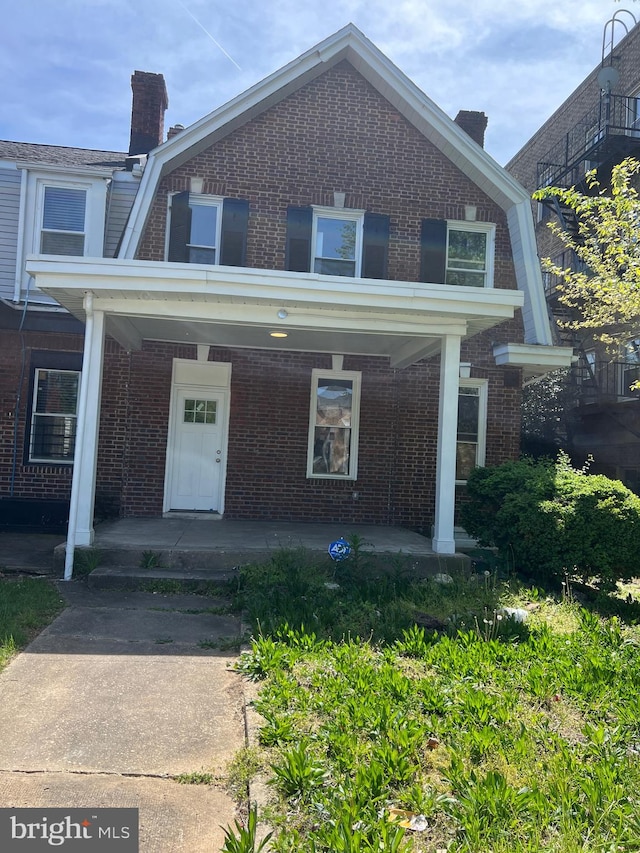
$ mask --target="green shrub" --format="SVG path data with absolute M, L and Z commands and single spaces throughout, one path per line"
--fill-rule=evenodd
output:
M 538 580 L 547 581 L 567 576 L 583 580 L 594 579 L 602 589 L 613 589 L 617 580 L 632 578 L 640 573 L 640 498 L 617 481 L 572 468 L 567 457 L 561 453 L 557 462 L 524 460 L 474 470 L 468 480 L 468 501 L 460 512 L 464 528 L 483 545 L 496 547 L 506 563 Z

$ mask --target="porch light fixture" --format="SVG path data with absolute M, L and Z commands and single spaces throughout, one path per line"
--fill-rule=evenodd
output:
M 271 337 L 276 338 L 285 338 L 289 335 L 285 332 L 279 331 L 272 331 L 269 333 Z

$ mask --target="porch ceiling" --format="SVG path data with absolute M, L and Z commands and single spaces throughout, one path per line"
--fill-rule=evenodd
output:
M 93 309 L 105 312 L 107 332 L 128 350 L 140 348 L 144 339 L 209 345 L 376 355 L 390 358 L 392 365 L 401 367 L 439 352 L 444 333 L 469 337 L 512 317 L 516 309 L 522 306 L 523 296 L 519 291 L 465 288 L 434 284 L 357 279 L 263 270 L 104 259 L 71 261 L 40 257 L 29 260 L 28 271 L 35 276 L 38 289 L 50 295 L 80 320 L 85 321 L 84 294 L 89 291 L 93 294 Z M 271 332 L 286 333 L 286 337 L 271 337 Z

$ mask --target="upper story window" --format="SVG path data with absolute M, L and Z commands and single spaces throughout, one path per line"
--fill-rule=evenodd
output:
M 308 447 L 307 477 L 356 480 L 357 475 L 358 433 L 361 373 L 357 372 L 313 369 L 312 376 L 311 401 Z
M 63 256 L 103 257 L 104 251 L 106 202 L 108 178 L 106 174 L 92 175 L 65 175 L 42 168 L 27 172 L 23 212 L 23 218 L 20 223 L 19 243 L 22 250 L 17 253 L 14 298 L 19 302 L 28 291 L 30 300 L 45 304 L 54 304 L 53 298 L 40 292 L 25 270 L 26 259 L 29 254 L 49 254 Z
M 314 262 L 313 271 L 320 274 L 360 277 L 362 254 L 362 237 L 364 212 L 355 211 L 351 213 L 340 210 L 315 208 L 314 212 L 313 229 Z
M 390 221 L 387 215 L 345 208 L 315 207 L 291 207 L 287 210 L 287 229 L 285 269 L 298 272 L 314 272 L 319 274 L 382 279 L 387 278 L 387 267 Z
M 246 251 L 248 216 L 248 201 L 239 199 L 223 199 L 216 196 L 183 192 L 170 196 L 170 208 L 167 259 L 173 262 L 242 266 L 246 265 Z
M 493 267 L 495 232 L 495 226 L 491 223 L 425 219 L 422 224 L 421 241 L 421 261 L 420 280 L 424 282 L 449 284 L 458 286 L 493 287 Z
M 69 187 L 43 185 L 42 190 L 42 214 L 39 251 L 44 254 L 83 256 L 85 248 L 87 193 L 85 189 L 78 189 Z
M 488 259 L 488 234 L 486 230 L 471 230 L 467 227 L 455 226 L 450 226 L 448 232 L 446 283 L 456 285 L 480 287 L 486 287 Z

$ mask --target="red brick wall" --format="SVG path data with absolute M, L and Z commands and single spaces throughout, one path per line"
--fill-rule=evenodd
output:
M 204 192 L 250 199 L 247 265 L 259 268 L 284 268 L 286 208 L 290 204 L 333 204 L 333 191 L 346 192 L 346 205 L 391 215 L 389 278 L 409 281 L 418 279 L 421 219 L 428 217 L 463 219 L 465 204 L 477 205 L 478 219 L 496 223 L 495 284 L 499 287 L 516 287 L 504 213 L 423 137 L 348 64 L 343 63 L 194 158 L 163 180 L 138 256 L 158 261 L 164 258 L 167 192 L 188 189 L 190 176 L 204 178 Z M 311 369 L 331 369 L 331 355 L 255 350 L 212 348 L 210 359 L 233 362 L 225 514 L 234 517 L 404 524 L 427 531 L 433 519 L 439 370 L 438 358 L 400 370 L 391 369 L 386 358 L 345 356 L 343 369 L 362 371 L 362 386 L 358 481 L 307 480 L 306 465 Z M 128 354 L 108 339 L 106 346 L 96 498 L 98 514 L 158 516 L 162 511 L 172 368 L 172 358 L 196 358 L 195 347 L 145 342 L 141 351 Z M 489 379 L 487 462 L 497 462 L 517 454 L 519 430 L 519 373 L 495 368 L 490 342 L 523 339 L 519 318 L 464 343 L 462 359 L 473 363 L 472 376 Z M 19 489 L 68 497 L 71 469 L 58 467 L 38 473 L 20 470 Z M 20 348 L 17 338 L 4 345 L 0 354 L 0 397 L 3 412 L 13 409 Z M 81 351 L 82 341 L 41 335 L 37 347 Z M 0 449 L 1 489 L 6 492 L 10 430 L 3 426 Z
M 13 479 L 13 497 L 59 500 L 69 498 L 72 471 L 69 465 L 25 464 L 24 456 L 25 440 L 25 425 L 30 424 L 30 415 L 28 411 L 30 378 L 33 372 L 31 365 L 32 352 L 45 350 L 69 353 L 82 352 L 82 339 L 79 335 L 20 332 L 2 329 L 0 333 L 0 482 L 0 497 L 11 496 L 12 479 Z M 14 442 L 16 409 L 18 413 L 17 443 L 14 468 Z M 18 402 L 18 389 L 20 389 L 20 398 Z
M 169 174 L 161 183 L 138 254 L 141 259 L 164 260 L 168 193 L 188 190 L 190 177 L 204 178 L 204 193 L 250 199 L 247 265 L 255 268 L 284 269 L 286 214 L 287 205 L 333 204 L 333 191 L 346 192 L 346 206 L 390 215 L 389 277 L 394 280 L 418 281 L 421 221 L 426 218 L 464 219 L 464 205 L 477 205 L 477 220 L 497 223 L 495 278 L 496 287 L 516 287 L 504 212 L 414 128 L 345 61 Z
M 190 189 L 190 177 L 203 178 L 205 193 L 250 199 L 247 265 L 258 268 L 284 269 L 287 205 L 333 204 L 333 191 L 346 192 L 346 206 L 390 215 L 389 277 L 398 281 L 419 279 L 420 229 L 423 218 L 464 219 L 464 205 L 476 204 L 479 220 L 496 222 L 495 286 L 515 288 L 509 237 L 503 212 L 413 127 L 345 61 L 172 172 L 161 183 L 139 252 L 140 259 L 164 260 L 168 193 Z M 311 370 L 315 367 L 331 368 L 330 355 L 247 350 L 213 350 L 212 358 L 233 361 L 226 505 L 227 517 L 302 519 L 401 524 L 427 529 L 434 515 L 439 359 L 398 371 L 389 368 L 388 359 L 345 356 L 344 369 L 363 371 L 358 481 L 306 480 L 306 461 Z M 488 463 L 516 456 L 519 448 L 520 373 L 496 369 L 490 342 L 522 339 L 520 317 L 464 344 L 462 360 L 473 361 L 473 377 L 489 378 Z M 154 508 L 161 493 L 169 390 L 162 403 L 161 395 L 151 394 L 159 426 L 145 441 L 153 443 L 160 461 L 146 477 L 146 485 L 153 486 Z M 130 474 L 124 511 L 137 513 L 150 506 L 132 456 L 128 464 Z M 169 367 L 158 353 L 154 361 L 168 390 Z M 504 378 L 515 380 L 515 387 L 505 387 Z

